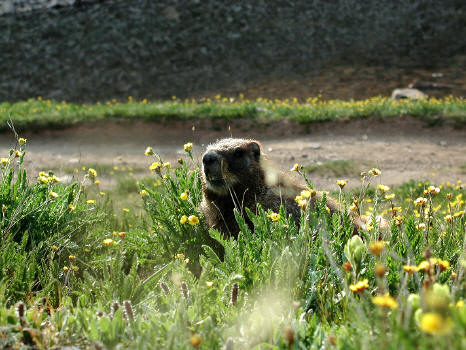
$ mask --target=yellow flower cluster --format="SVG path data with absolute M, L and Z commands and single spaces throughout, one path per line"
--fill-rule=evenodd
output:
M 274 222 L 279 221 L 281 216 L 280 215 L 280 214 L 272 212 L 271 214 L 267 215 L 267 216 L 270 220 Z
M 349 287 L 352 292 L 358 293 L 362 293 L 365 289 L 369 288 L 368 278 L 358 282 L 354 284 L 351 284 Z
M 38 177 L 38 181 L 44 184 L 51 183 L 56 183 L 61 182 L 61 179 L 54 175 L 51 175 L 43 171 L 40 171 Z

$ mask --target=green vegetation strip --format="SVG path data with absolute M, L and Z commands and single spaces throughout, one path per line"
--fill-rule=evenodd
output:
M 7 121 L 11 118 L 18 130 L 47 128 L 48 127 L 64 127 L 85 122 L 94 122 L 104 120 L 124 119 L 131 120 L 136 119 L 153 121 L 167 118 L 180 119 L 197 119 L 212 118 L 229 120 L 241 118 L 267 120 L 279 120 L 286 119 L 300 123 L 307 123 L 370 117 L 375 118 L 392 117 L 408 115 L 420 118 L 429 124 L 433 124 L 446 121 L 458 127 L 466 125 L 466 103 L 463 99 L 451 96 L 441 99 L 431 98 L 424 100 L 404 100 L 396 101 L 380 96 L 360 101 L 322 100 L 317 97 L 301 101 L 296 99 L 276 100 L 268 100 L 260 98 L 254 101 L 248 100 L 240 97 L 236 99 L 217 96 L 213 99 L 205 98 L 198 100 L 180 100 L 175 97 L 170 101 L 158 102 L 149 102 L 145 99 L 137 102 L 130 97 L 124 102 L 119 102 L 115 100 L 90 105 L 51 101 L 40 98 L 14 103 L 4 102 L 0 104 L 0 131 L 8 129 Z

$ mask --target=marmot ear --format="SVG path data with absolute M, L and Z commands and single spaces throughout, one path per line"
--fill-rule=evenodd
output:
M 248 146 L 249 149 L 253 155 L 256 161 L 259 161 L 261 152 L 261 147 L 259 143 L 255 141 L 252 141 Z

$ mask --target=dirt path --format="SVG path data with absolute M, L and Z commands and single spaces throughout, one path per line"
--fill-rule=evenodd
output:
M 411 179 L 421 180 L 428 179 L 437 184 L 444 181 L 466 180 L 466 130 L 456 130 L 450 127 L 427 128 L 417 120 L 409 118 L 382 121 L 368 120 L 319 124 L 306 127 L 284 122 L 267 125 L 246 121 L 234 121 L 230 126 L 204 121 L 160 123 L 110 123 L 80 126 L 63 130 L 47 130 L 36 134 L 28 133 L 21 135 L 28 138 L 26 165 L 35 174 L 41 170 L 54 169 L 58 175 L 64 175 L 72 169 L 82 165 L 101 164 L 132 167 L 136 176 L 149 176 L 147 168 L 151 160 L 144 156 L 144 149 L 150 145 L 167 161 L 174 161 L 184 153 L 182 147 L 185 142 L 193 141 L 195 154 L 198 158 L 208 143 L 227 136 L 256 138 L 262 142 L 264 151 L 281 169 L 288 169 L 296 162 L 305 165 L 320 165 L 323 170 L 334 161 L 345 160 L 352 168 L 351 172 L 336 175 L 316 173 L 312 175 L 312 180 L 318 188 L 334 189 L 336 178 L 346 178 L 353 187 L 359 184 L 358 172 L 376 166 L 382 170 L 381 182 L 390 185 L 402 183 Z M 14 142 L 13 134 L 0 134 L 0 155 L 5 156 Z

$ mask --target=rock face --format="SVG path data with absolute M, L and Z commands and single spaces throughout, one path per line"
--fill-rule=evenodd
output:
M 397 89 L 393 90 L 391 98 L 395 100 L 406 99 L 415 99 L 413 100 L 425 99 L 426 95 L 421 91 L 417 89 L 409 88 L 399 88 L 401 89 Z

